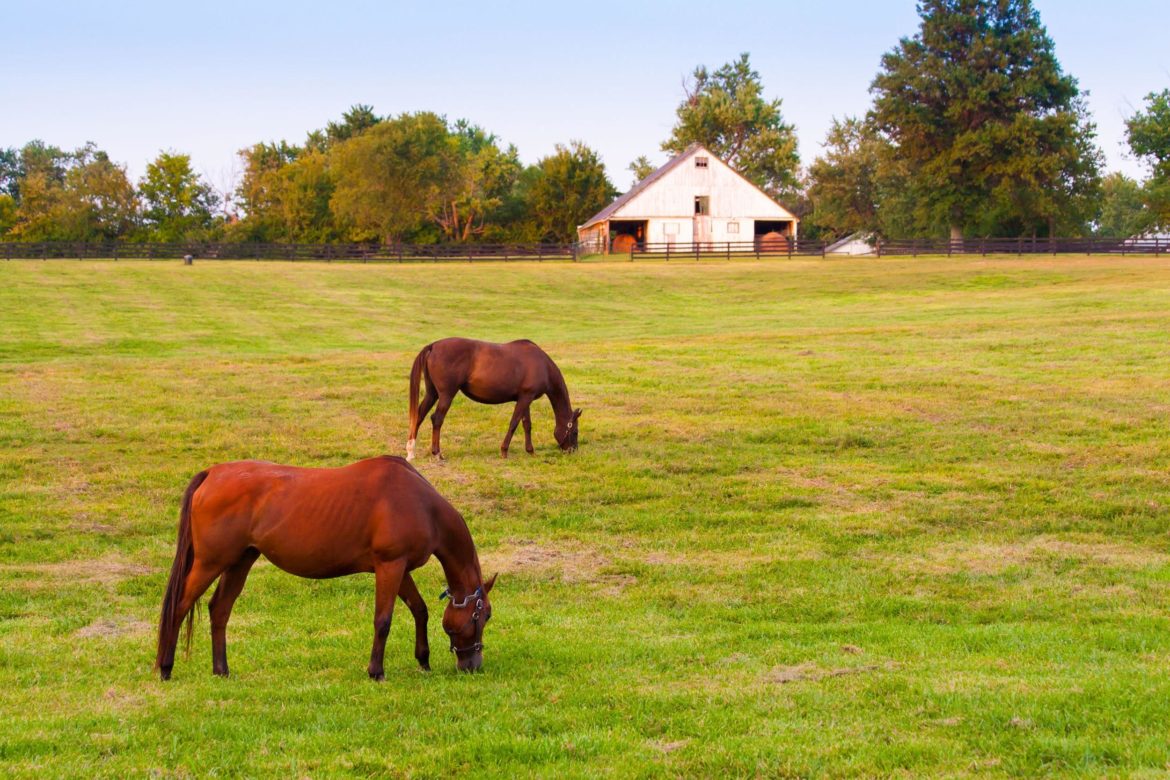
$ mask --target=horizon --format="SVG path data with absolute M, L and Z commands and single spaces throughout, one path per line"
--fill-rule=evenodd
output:
M 70 151 L 92 140 L 137 181 L 161 150 L 191 155 L 193 167 L 218 189 L 242 169 L 236 154 L 256 142 L 285 140 L 297 144 L 357 103 L 370 104 L 381 117 L 422 110 L 473 122 L 515 147 L 528 165 L 572 140 L 581 140 L 599 153 L 614 184 L 624 192 L 633 184 L 627 165 L 642 153 L 658 166 L 669 158 L 660 148 L 674 123 L 684 81 L 699 64 L 715 69 L 747 51 L 763 82 L 766 99 L 781 98 L 784 120 L 795 126 L 803 166 L 816 159 L 832 119 L 865 113 L 871 102 L 869 87 L 884 54 L 919 29 L 915 2 L 899 0 L 891 11 L 856 2 L 831 7 L 774 6 L 755 0 L 713 13 L 693 2 L 674 7 L 657 1 L 629 8 L 610 2 L 593 5 L 590 19 L 617 19 L 588 31 L 579 28 L 572 11 L 524 2 L 499 15 L 481 6 L 445 6 L 444 16 L 429 8 L 350 5 L 326 18 L 312 18 L 308 3 L 261 3 L 242 8 L 216 1 L 194 12 L 133 2 L 114 10 L 60 2 L 47 9 L 20 0 L 6 13 L 11 29 L 27 30 L 9 46 L 9 71 L 19 62 L 39 63 L 0 87 L 0 147 L 19 147 L 35 138 Z M 1170 7 L 1145 0 L 1122 0 L 1107 17 L 1094 17 L 1086 0 L 1034 2 L 1065 72 L 1076 78 L 1087 100 L 1108 171 L 1143 179 L 1148 171 L 1125 153 L 1124 119 L 1141 106 L 1144 95 L 1170 86 L 1170 53 L 1159 42 L 1159 30 L 1170 24 Z M 1101 58 L 1101 49 L 1123 39 L 1125 58 Z M 405 27 L 414 33 L 401 41 L 382 32 Z

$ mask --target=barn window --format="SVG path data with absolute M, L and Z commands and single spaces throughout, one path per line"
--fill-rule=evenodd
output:
M 739 234 L 739 222 L 729 222 L 727 225 L 727 232 L 730 234 Z
M 696 196 L 694 211 L 695 215 L 709 215 L 710 211 L 709 196 Z
M 695 168 L 708 168 L 708 158 L 705 156 L 695 156 Z

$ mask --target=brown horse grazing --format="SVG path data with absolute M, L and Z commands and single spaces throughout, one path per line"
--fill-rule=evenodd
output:
M 407 460 L 413 460 L 418 429 L 429 410 L 437 404 L 432 420 L 432 455 L 440 457 L 440 434 L 443 421 L 456 394 L 461 391 L 472 400 L 487 404 L 516 403 L 511 421 L 500 448 L 501 456 L 507 457 L 510 442 L 519 422 L 523 421 L 526 452 L 534 453 L 531 436 L 530 404 L 543 395 L 548 395 L 555 417 L 554 437 L 563 451 L 574 451 L 578 444 L 578 420 L 582 411 L 572 409 L 566 384 L 558 367 L 542 349 L 528 339 L 499 344 L 462 338 L 447 338 L 428 345 L 421 350 L 412 366 L 409 391 L 409 433 L 407 445 Z M 417 400 L 420 376 L 425 381 L 426 392 L 421 403 Z
M 484 582 L 474 543 L 462 517 L 415 469 L 399 457 L 381 456 L 340 468 L 298 468 L 253 460 L 216 465 L 194 476 L 187 488 L 181 508 L 176 554 L 164 598 L 159 624 L 156 666 L 164 680 L 170 678 L 181 622 L 188 616 L 187 645 L 189 650 L 195 603 L 217 576 L 220 582 L 209 604 L 214 674 L 228 675 L 225 630 L 235 599 L 240 595 L 251 567 L 261 554 L 283 570 L 306 578 L 329 578 L 363 572 L 375 573 L 374 640 L 367 673 L 376 681 L 384 678 L 383 657 L 396 597 L 400 597 L 413 614 L 416 629 L 415 656 L 422 669 L 429 670 L 428 611 L 409 573 L 436 555 L 444 571 L 451 599 L 442 618 L 459 670 L 476 671 L 482 666 L 482 632 L 492 613 L 488 597 L 496 577 Z

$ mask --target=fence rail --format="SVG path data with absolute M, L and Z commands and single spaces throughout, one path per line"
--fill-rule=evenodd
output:
M 439 244 L 303 244 L 192 242 L 179 243 L 69 242 L 0 242 L 0 259 L 177 259 L 189 254 L 200 260 L 269 260 L 375 262 L 456 262 L 530 260 L 572 260 L 601 251 L 597 245 L 583 243 Z M 1116 239 L 1094 238 L 992 238 L 953 240 L 941 239 L 883 239 L 872 244 L 872 257 L 932 255 L 1035 255 L 1084 254 L 1089 255 L 1170 254 L 1170 237 Z M 643 243 L 610 257 L 675 260 L 698 259 L 821 257 L 835 256 L 828 241 L 773 239 L 733 242 Z
M 936 256 L 1007 254 L 1011 255 L 1080 254 L 1093 255 L 1170 254 L 1170 238 L 1088 238 L 985 238 L 954 240 L 942 239 L 881 239 L 872 244 L 871 255 L 876 257 L 929 255 Z M 785 257 L 834 256 L 833 243 L 800 239 L 766 239 L 735 242 L 647 243 L 635 244 L 625 253 L 631 261 L 637 258 L 686 259 L 748 257 L 762 258 Z
M 540 260 L 574 260 L 578 257 L 576 244 L 533 243 L 529 244 L 307 244 L 202 242 L 156 243 L 0 242 L 0 259 L 175 259 L 190 255 L 201 260 L 265 260 L 383 262 L 413 262 L 535 259 Z

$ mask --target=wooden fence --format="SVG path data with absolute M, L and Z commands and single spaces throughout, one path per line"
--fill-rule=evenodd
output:
M 1037 255 L 1082 254 L 1089 255 L 1170 254 L 1170 238 L 1138 238 L 1122 239 L 1092 237 L 1088 238 L 994 238 L 953 240 L 941 239 L 880 239 L 872 245 L 871 257 L 909 256 L 1002 255 Z M 837 256 L 831 249 L 833 244 L 823 241 L 773 239 L 762 241 L 677 243 L 645 243 L 632 246 L 627 253 L 628 259 L 651 258 L 670 260 L 734 258 L 739 257 L 770 258 L 782 257 Z
M 529 260 L 575 260 L 599 250 L 596 246 L 570 243 L 454 244 L 301 244 L 198 242 L 183 243 L 65 242 L 0 242 L 0 259 L 178 259 L 188 255 L 201 260 L 268 260 L 370 262 L 457 262 Z M 956 240 L 936 239 L 882 239 L 874 244 L 871 256 L 1036 255 L 1082 254 L 1091 255 L 1170 254 L 1170 237 L 1117 239 L 1097 238 L 993 238 Z M 609 257 L 675 260 L 697 259 L 833 257 L 832 244 L 822 241 L 773 239 L 762 241 L 637 244 L 624 254 Z
M 65 242 L 0 242 L 0 257 L 6 260 L 23 259 L 178 259 L 188 255 L 201 260 L 266 260 L 376 262 L 418 262 L 504 260 L 576 260 L 578 256 L 576 244 L 533 243 L 529 244 L 442 244 L 420 245 L 398 244 L 306 244 L 199 242 L 181 243 L 133 243 L 115 242 L 93 243 Z

